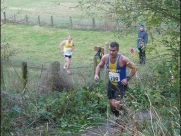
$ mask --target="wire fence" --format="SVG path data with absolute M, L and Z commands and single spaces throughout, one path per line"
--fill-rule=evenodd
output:
M 172 59 L 170 55 L 162 55 L 158 56 L 154 56 L 147 59 L 145 64 L 136 64 L 138 68 L 138 70 L 136 74 L 132 78 L 129 83 L 129 87 L 132 88 L 144 87 L 143 88 L 149 87 L 153 87 L 156 76 L 158 72 L 158 67 L 162 67 L 163 65 L 161 64 L 166 63 L 167 68 L 161 68 L 161 72 L 164 72 L 163 76 L 165 76 L 161 78 L 169 77 L 168 79 L 169 81 L 172 77 L 170 60 Z M 76 67 L 71 67 L 70 72 L 71 70 L 71 74 L 69 76 L 74 83 L 75 84 L 84 86 L 91 85 L 94 80 L 94 68 L 93 64 L 88 65 L 90 66 L 84 65 L 83 65 Z M 7 84 L 12 82 L 13 84 L 9 85 L 8 88 L 11 88 L 11 85 L 13 85 L 12 89 L 15 89 L 17 85 L 17 88 L 21 85 L 21 81 L 20 79 L 22 74 L 21 65 L 14 65 L 14 64 L 10 62 L 10 63 L 3 64 L 3 73 L 2 73 L 5 78 L 6 85 Z M 41 78 L 42 73 L 48 68 L 43 65 L 43 63 L 41 66 L 41 64 L 34 66 L 29 65 L 27 61 L 28 75 L 28 86 L 33 87 L 35 91 L 38 88 Z M 105 80 L 105 72 L 104 68 L 102 68 L 100 74 L 100 78 L 101 80 Z M 129 74 L 130 70 L 130 69 L 127 68 L 127 74 Z M 62 64 L 61 67 L 63 68 Z M 16 78 L 19 77 L 19 79 Z M 167 69 L 166 71 L 164 70 Z
M 108 18 L 93 18 L 69 17 L 64 17 L 60 18 L 55 16 L 42 16 L 38 15 L 36 16 L 17 14 L 12 15 L 5 13 L 7 12 L 3 12 L 3 14 L 1 14 L 1 19 L 3 22 L 4 23 L 8 22 L 25 24 L 30 25 L 46 26 L 58 28 L 78 29 L 97 30 L 109 31 L 122 30 L 126 29 L 126 27 L 122 22 L 121 24 L 119 19 L 113 19 L 109 20 Z M 136 24 L 132 26 L 132 29 L 137 29 L 138 25 L 137 26 Z

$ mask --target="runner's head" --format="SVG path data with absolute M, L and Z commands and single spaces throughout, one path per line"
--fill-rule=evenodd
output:
M 118 56 L 117 55 L 119 50 L 119 44 L 116 42 L 112 42 L 111 44 L 110 42 L 109 49 L 109 53 L 113 59 L 114 58 Z
M 119 44 L 116 42 L 112 42 L 111 44 L 110 42 L 110 47 L 116 47 L 117 50 L 119 50 Z
M 140 26 L 140 31 L 143 31 L 144 29 L 144 25 L 142 23 Z
M 67 38 L 69 42 L 70 41 L 72 40 L 72 36 L 70 35 L 69 34 Z

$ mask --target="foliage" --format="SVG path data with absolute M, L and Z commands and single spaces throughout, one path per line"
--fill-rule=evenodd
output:
M 5 136 L 8 132 L 14 134 L 18 131 L 25 129 L 24 131 L 20 133 L 25 133 L 26 129 L 27 128 L 33 128 L 41 124 L 48 123 L 52 127 L 59 128 L 59 132 L 79 133 L 91 125 L 100 123 L 105 121 L 105 113 L 107 110 L 107 100 L 104 92 L 104 88 L 105 84 L 101 81 L 94 86 L 85 88 L 79 87 L 69 92 L 65 92 L 61 93 L 59 92 L 54 92 L 46 94 L 36 95 L 38 92 L 33 91 L 31 92 L 27 92 L 22 96 L 24 100 L 21 104 L 14 103 L 11 99 L 6 98 L 2 99 L 2 124 L 1 128 L 3 136 L 4 134 Z M 19 119 L 23 119 L 20 123 Z
M 125 100 L 129 108 L 135 113 L 138 111 L 142 111 L 144 113 L 148 113 L 147 118 L 146 118 L 142 121 L 137 121 L 136 128 L 139 132 L 145 135 L 151 135 L 155 134 L 162 135 L 170 136 L 175 135 L 179 135 L 180 131 L 179 118 L 180 118 L 179 109 L 178 105 L 179 101 L 177 101 L 178 97 L 175 93 L 169 93 L 173 96 L 167 97 L 169 96 L 162 95 L 162 91 L 160 90 L 151 90 L 153 89 L 147 90 L 141 90 L 139 89 L 135 90 L 129 89 L 129 90 L 126 95 Z M 148 115 L 152 117 L 153 118 L 148 119 Z M 126 134 L 126 133 L 127 132 L 123 133 Z
M 14 48 L 10 46 L 12 45 L 8 45 L 10 44 L 4 41 L 2 41 L 1 44 L 1 60 L 3 61 L 7 61 L 11 58 L 9 57 L 15 56 L 18 52 L 18 50 L 16 49 L 12 49 Z
M 147 73 L 143 73 L 143 68 L 142 71 L 141 82 L 138 83 L 144 85 L 141 87 L 138 86 L 134 88 L 130 88 L 127 92 L 125 99 L 126 104 L 127 103 L 128 107 L 132 109 L 133 112 L 140 111 L 145 112 L 145 111 L 152 115 L 153 121 L 148 120 L 145 122 L 138 123 L 137 128 L 139 131 L 146 135 L 151 135 L 154 133 L 160 135 L 165 135 L 169 136 L 174 135 L 179 135 L 180 131 L 180 127 L 179 123 L 180 115 L 179 113 L 180 109 L 179 104 L 180 106 L 179 79 L 179 74 L 178 70 L 173 71 L 172 67 L 173 63 L 169 63 L 172 62 L 167 60 L 172 57 L 167 58 L 161 57 L 159 63 L 156 64 L 158 65 L 152 66 L 150 64 L 150 69 L 147 68 Z M 159 60 L 155 59 L 153 60 L 156 62 Z M 150 125 L 152 128 L 152 130 L 150 130 Z M 150 76 L 148 73 L 151 72 Z

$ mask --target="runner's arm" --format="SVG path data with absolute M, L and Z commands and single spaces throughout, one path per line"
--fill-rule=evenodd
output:
M 73 44 L 72 51 L 75 49 L 75 45 L 73 40 Z
M 63 46 L 65 43 L 65 41 L 62 41 L 59 46 L 61 52 L 63 52 Z
M 137 70 L 137 66 L 131 61 L 127 58 L 125 60 L 126 66 L 130 68 L 131 70 L 128 76 L 128 77 L 132 78 L 130 77 L 134 76 L 134 74 L 135 74 Z

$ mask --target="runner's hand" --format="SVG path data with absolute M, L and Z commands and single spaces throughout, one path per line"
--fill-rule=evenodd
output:
M 128 82 L 127 78 L 124 79 L 120 82 L 124 85 L 127 85 L 128 83 Z
M 94 78 L 96 81 L 99 80 L 99 76 L 97 75 L 95 75 Z
M 141 48 L 143 49 L 145 47 L 144 44 Z

